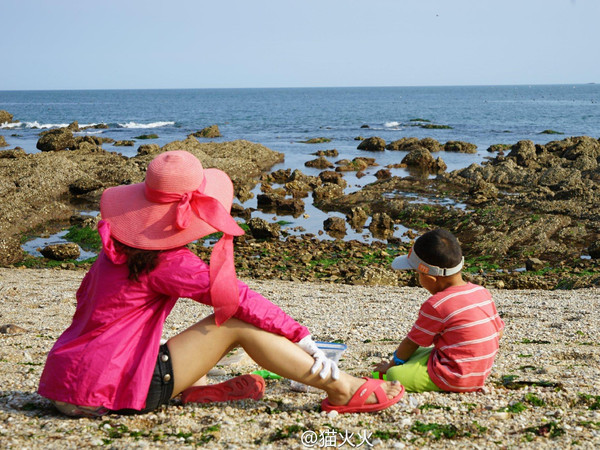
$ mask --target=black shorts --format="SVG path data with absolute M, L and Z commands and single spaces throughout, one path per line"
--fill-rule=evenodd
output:
M 154 370 L 146 400 L 146 404 L 145 408 L 141 410 L 129 409 L 124 409 L 113 411 L 113 413 L 130 415 L 135 414 L 144 414 L 155 410 L 162 405 L 169 403 L 174 387 L 174 379 L 170 353 L 166 343 L 160 346 L 156 364 Z

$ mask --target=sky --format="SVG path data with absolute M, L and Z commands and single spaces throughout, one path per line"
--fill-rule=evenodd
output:
M 293 87 L 354 86 L 408 86 L 534 84 L 567 84 L 600 82 L 600 0 L 362 0 L 228 0 L 214 1 L 192 0 L 105 0 L 94 2 L 83 0 L 0 0 L 3 38 L 0 54 L 0 90 Z

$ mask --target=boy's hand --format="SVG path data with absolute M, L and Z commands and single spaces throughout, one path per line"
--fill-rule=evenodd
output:
M 375 365 L 375 367 L 374 371 L 378 372 L 381 374 L 385 374 L 391 367 L 395 367 L 393 361 L 390 361 L 382 360 L 379 364 Z

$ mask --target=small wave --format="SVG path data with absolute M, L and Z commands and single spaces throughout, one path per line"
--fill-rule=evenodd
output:
M 122 124 L 120 122 L 118 125 L 123 128 L 133 129 L 136 128 L 146 129 L 149 128 L 155 128 L 162 127 L 170 125 L 174 125 L 176 123 L 173 121 L 163 121 L 159 122 L 155 122 L 147 124 L 142 124 L 134 122 L 130 122 Z
M 70 124 L 66 123 L 62 124 L 40 124 L 39 122 L 35 121 L 33 122 L 25 122 L 25 125 L 27 128 L 40 129 L 61 128 L 66 127 Z
M 10 123 L 6 122 L 1 124 L 0 123 L 0 128 L 3 129 L 9 129 L 18 128 L 22 126 L 22 123 L 18 122 L 14 123 Z
M 389 122 L 385 122 L 384 125 L 385 128 L 395 128 L 400 126 L 402 124 L 399 122 L 395 121 L 391 121 Z

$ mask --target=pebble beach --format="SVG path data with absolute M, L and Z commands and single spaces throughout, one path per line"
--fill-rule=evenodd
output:
M 594 288 L 567 291 L 517 290 L 492 290 L 498 311 L 507 325 L 495 366 L 483 392 L 461 394 L 449 393 L 406 394 L 400 403 L 380 413 L 348 415 L 320 412 L 321 392 L 293 392 L 289 380 L 267 380 L 266 394 L 261 400 L 184 406 L 175 398 L 168 407 L 142 416 L 109 415 L 96 419 L 62 417 L 36 390 L 47 352 L 70 321 L 75 308 L 75 292 L 85 272 L 60 270 L 0 269 L 0 448 L 196 448 L 354 448 L 597 448 L 600 444 L 600 329 L 600 291 Z M 418 287 L 353 286 L 334 284 L 247 280 L 249 284 L 310 329 L 316 340 L 344 342 L 348 347 L 339 364 L 342 369 L 357 376 L 369 375 L 371 366 L 390 353 L 409 330 L 428 292 Z M 166 321 L 163 336 L 168 339 L 209 313 L 211 309 L 182 298 Z M 231 376 L 260 369 L 242 350 L 238 350 L 209 373 L 209 382 L 220 382 Z

